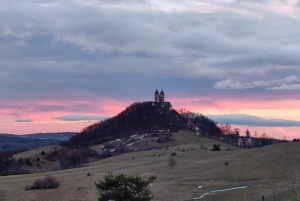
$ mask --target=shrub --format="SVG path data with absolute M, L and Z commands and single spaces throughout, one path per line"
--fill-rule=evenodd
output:
M 30 159 L 28 158 L 25 159 L 25 164 L 28 166 L 32 166 L 33 165 Z
M 18 160 L 19 165 L 20 164 L 23 164 L 24 162 L 24 160 L 21 156 Z
M 59 182 L 53 177 L 51 176 L 47 176 L 44 178 L 44 182 L 45 188 L 57 188 L 59 186 Z
M 91 173 L 87 173 L 87 176 L 91 176 Z
M 220 145 L 218 145 L 214 144 L 212 150 L 213 151 L 221 151 L 221 149 Z
M 174 167 L 177 163 L 176 159 L 172 157 L 168 160 L 168 162 L 169 166 L 172 167 L 173 170 Z
M 229 162 L 224 162 L 224 165 L 227 166 L 229 165 Z
M 176 156 L 177 154 L 178 153 L 175 152 L 171 153 L 171 156 Z
M 149 177 L 147 180 L 141 178 L 143 177 L 122 174 L 114 175 L 110 172 L 108 175 L 104 176 L 104 181 L 98 181 L 100 182 L 95 184 L 100 196 L 97 201 L 109 201 L 107 200 L 121 201 L 126 200 L 131 201 L 148 201 L 152 200 L 154 196 L 150 190 L 150 185 L 156 178 L 156 176 Z
M 56 148 L 54 152 L 55 155 L 59 155 L 59 152 Z
M 71 152 L 69 156 L 70 164 L 74 167 L 78 164 L 82 162 L 83 158 L 83 157 L 80 151 L 76 150 L 75 150 Z
M 33 182 L 33 187 L 36 189 L 43 189 L 44 188 L 44 184 L 45 184 L 43 180 L 39 178 L 37 179 Z
M 45 152 L 43 151 L 41 151 L 41 155 L 45 155 Z
M 37 156 L 36 161 L 40 161 L 40 158 L 38 157 Z
M 157 139 L 157 143 L 164 143 L 165 142 L 165 138 L 163 137 L 158 137 Z
M 43 179 L 41 179 L 39 178 L 34 181 L 32 186 L 30 187 L 27 186 L 25 189 L 28 190 L 35 189 L 52 188 L 57 188 L 59 185 L 58 181 L 53 177 L 51 176 L 47 176 Z

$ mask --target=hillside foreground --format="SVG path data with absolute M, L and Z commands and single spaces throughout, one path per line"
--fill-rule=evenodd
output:
M 198 200 L 207 201 L 227 201 L 249 200 L 257 197 L 261 198 L 262 194 L 266 195 L 270 194 L 270 186 L 276 183 L 281 183 L 282 179 L 282 175 L 280 165 L 280 158 L 284 149 L 287 144 L 282 144 L 272 145 L 260 148 L 250 149 L 240 149 L 234 146 L 200 137 L 195 138 L 194 133 L 190 132 L 181 132 L 174 135 L 178 143 L 176 147 L 170 147 L 169 150 L 153 150 L 129 153 L 94 162 L 85 167 L 60 171 L 35 174 L 0 177 L 0 201 L 15 201 L 19 200 L 30 201 L 51 201 L 55 200 L 68 201 L 93 201 L 97 200 L 98 196 L 94 183 L 102 179 L 107 172 L 131 174 L 145 177 L 157 175 L 157 180 L 151 185 L 151 189 L 154 195 L 154 201 L 179 201 L 188 200 L 213 190 L 225 189 L 243 186 L 247 186 L 247 188 L 230 191 L 212 193 Z M 60 186 L 56 189 L 33 190 L 27 191 L 24 190 L 26 185 L 31 185 L 35 179 L 42 178 L 47 175 L 54 176 L 60 182 Z M 216 152 L 200 150 L 198 145 L 203 144 L 209 148 L 215 143 L 220 144 L 222 149 L 229 148 L 232 150 Z M 178 150 L 176 156 L 177 164 L 173 169 L 168 166 L 168 161 L 171 155 L 173 148 Z M 228 166 L 224 166 L 224 162 L 229 162 Z M 89 172 L 92 176 L 86 176 Z M 199 190 L 198 186 L 203 186 Z

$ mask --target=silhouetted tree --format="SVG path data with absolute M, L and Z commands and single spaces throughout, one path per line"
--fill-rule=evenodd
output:
M 220 151 L 221 149 L 220 145 L 218 145 L 214 144 L 212 150 L 213 151 Z
M 98 181 L 100 182 L 95 184 L 100 196 L 98 199 L 100 201 L 107 201 L 111 200 L 118 201 L 148 201 L 152 200 L 154 196 L 150 190 L 150 185 L 156 178 L 156 176 L 152 176 L 145 180 L 139 176 L 135 176 L 122 174 L 114 175 L 110 172 L 104 176 L 104 181 Z
M 172 170 L 177 163 L 177 160 L 175 158 L 171 157 L 170 159 L 169 157 L 168 164 L 171 168 L 172 166 Z

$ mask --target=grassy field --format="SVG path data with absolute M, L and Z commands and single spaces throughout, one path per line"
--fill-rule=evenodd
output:
M 270 193 L 269 188 L 271 184 L 280 182 L 281 172 L 279 161 L 282 151 L 286 144 L 273 145 L 265 147 L 253 149 L 243 149 L 217 141 L 211 140 L 197 136 L 192 132 L 186 132 L 175 133 L 176 145 L 169 147 L 180 150 L 184 147 L 185 151 L 178 151 L 176 156 L 177 164 L 173 170 L 168 165 L 168 160 L 172 152 L 171 150 L 154 150 L 139 152 L 135 152 L 117 156 L 91 163 L 86 167 L 60 171 L 27 175 L 0 177 L 0 201 L 17 201 L 21 200 L 30 201 L 48 201 L 52 200 L 69 201 L 95 201 L 98 197 L 94 182 L 102 179 L 105 174 L 110 171 L 114 173 L 138 174 L 144 177 L 153 175 L 157 175 L 157 180 L 150 186 L 155 196 L 154 201 L 177 201 L 189 200 L 190 198 L 197 197 L 209 191 L 244 186 L 248 188 L 231 191 L 214 193 L 206 196 L 198 200 L 209 201 L 234 201 L 247 200 L 251 197 L 257 196 L 261 199 L 261 195 Z M 25 191 L 24 187 L 31 184 L 37 178 L 42 178 L 47 175 L 52 175 L 60 182 L 60 186 L 56 189 L 35 190 Z M 230 151 L 224 151 L 216 152 L 199 150 L 199 144 L 203 144 L 209 148 L 214 144 L 220 144 L 222 150 L 230 148 Z M 224 166 L 224 162 L 229 162 L 228 166 Z M 88 172 L 92 176 L 87 176 Z M 201 185 L 201 189 L 196 188 Z M 41 152 L 38 149 L 36 153 Z

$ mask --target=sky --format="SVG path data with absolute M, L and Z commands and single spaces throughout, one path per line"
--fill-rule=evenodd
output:
M 219 123 L 229 123 L 243 131 L 249 127 L 251 133 L 265 134 L 281 139 L 299 137 L 300 119 L 300 2 L 296 0 L 137 0 L 51 0 L 29 0 L 25 1 L 3 0 L 0 4 L 0 133 L 11 133 L 20 134 L 42 132 L 79 131 L 90 124 L 116 115 L 135 101 L 153 101 L 155 88 L 165 90 L 166 101 L 170 101 L 175 109 L 185 108 L 190 111 L 204 114 Z

